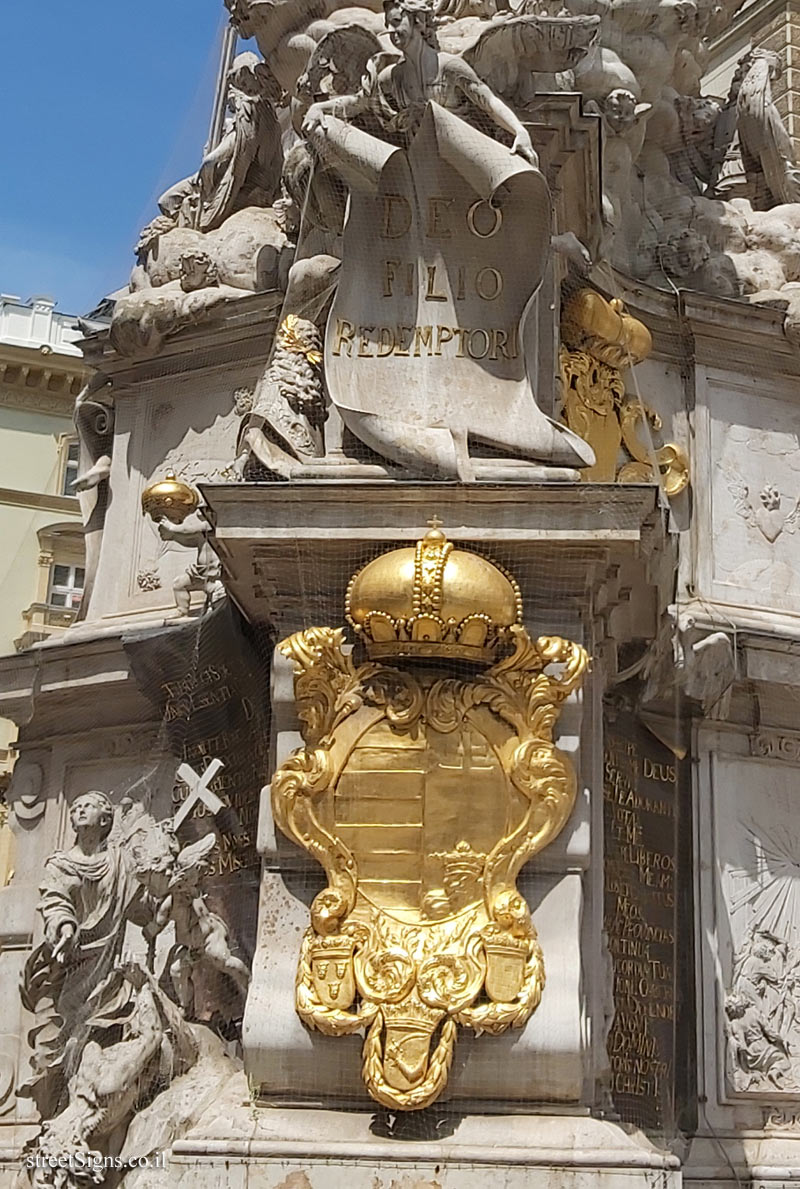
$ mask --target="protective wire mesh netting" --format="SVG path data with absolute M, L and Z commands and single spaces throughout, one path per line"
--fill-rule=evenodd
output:
M 276 282 L 182 323 L 189 349 L 175 335 L 138 382 L 149 406 L 132 431 L 145 480 L 158 479 L 173 455 L 185 481 L 202 485 L 214 520 L 222 487 L 255 493 L 235 534 L 251 543 L 233 560 L 221 549 L 225 599 L 194 597 L 192 615 L 150 627 L 130 617 L 114 640 L 138 698 L 135 723 L 65 693 L 52 746 L 65 749 L 57 845 L 72 846 L 69 808 L 89 787 L 109 794 L 117 816 L 111 840 L 132 850 L 144 827 L 137 814 L 166 823 L 168 884 L 146 887 L 149 924 L 130 919 L 117 959 L 146 968 L 169 998 L 218 1034 L 233 1057 L 241 1058 L 247 972 L 288 944 L 261 875 L 291 872 L 291 891 L 304 907 L 289 933 L 299 953 L 308 911 L 326 882 L 319 862 L 274 836 L 268 786 L 277 766 L 314 726 L 293 711 L 275 645 L 291 631 L 345 625 L 345 593 L 353 574 L 390 549 L 409 548 L 436 522 L 458 547 L 488 557 L 518 582 L 529 635 L 566 637 L 587 649 L 594 669 L 563 709 L 555 738 L 578 772 L 578 807 L 559 844 L 526 867 L 519 883 L 548 940 L 543 959 L 564 1002 L 540 1008 L 566 1029 L 542 1053 L 530 1085 L 504 1093 L 515 1044 L 500 1045 L 478 1091 L 457 1091 L 468 1058 L 452 1067 L 455 1091 L 411 1115 L 353 1097 L 350 1074 L 331 1075 L 335 1041 L 320 1038 L 320 1090 L 296 1098 L 376 1110 L 377 1133 L 429 1139 L 450 1133 L 463 1111 L 592 1110 L 668 1139 L 694 1128 L 697 1091 L 692 827 L 686 707 L 676 681 L 659 686 L 657 668 L 677 644 L 689 591 L 678 577 L 678 552 L 689 550 L 693 492 L 665 494 L 664 440 L 686 429 L 696 401 L 694 346 L 681 294 L 689 286 L 734 298 L 756 288 L 752 242 L 730 251 L 731 226 L 781 238 L 738 199 L 731 138 L 708 142 L 705 115 L 730 113 L 732 100 L 639 98 L 643 89 L 618 58 L 618 86 L 596 94 L 561 70 L 511 112 L 468 70 L 437 59 L 435 83 L 408 98 L 384 35 L 371 32 L 370 20 L 318 35 L 294 94 L 284 89 L 276 119 L 282 145 L 280 183 L 271 198 L 284 242 L 257 265 Z M 395 801 L 392 738 L 382 734 L 380 763 L 358 772 L 376 819 L 342 826 L 406 830 L 405 847 L 362 847 L 367 882 L 418 885 L 418 903 L 400 920 L 425 930 L 427 906 L 451 894 L 430 882 L 432 844 L 425 834 L 428 796 L 449 829 L 434 857 L 479 863 L 486 816 L 511 832 L 515 793 L 505 818 L 485 793 L 501 761 L 486 741 L 439 763 L 424 716 L 413 730 L 393 724 L 403 748 L 424 741 L 418 823 Z M 584 393 L 597 442 L 610 433 L 610 473 L 603 485 L 585 481 L 589 459 L 572 427 L 559 375 L 557 315 L 590 286 L 605 295 L 618 318 L 623 299 L 654 309 L 656 348 L 640 392 L 643 358 L 622 330 L 568 347 L 609 368 L 606 385 Z M 551 135 L 577 92 L 603 127 L 602 201 L 595 176 L 580 198 Z M 386 660 L 402 673 L 476 685 L 483 668 L 446 657 Z M 45 648 L 35 653 L 31 715 L 20 753 L 43 748 L 36 724 L 50 670 Z M 309 530 L 307 503 L 314 483 L 341 518 Z M 373 508 L 352 524 L 342 492 L 369 484 Z M 291 1068 L 253 1090 L 265 1100 L 291 1100 Z M 146 568 L 137 575 L 152 621 L 166 594 Z M 281 491 L 280 528 L 265 545 L 259 493 L 273 506 Z M 580 1073 L 564 1091 L 559 1044 L 575 1049 Z M 226 285 L 205 261 L 202 285 L 182 276 L 182 293 Z M 217 217 L 202 184 L 190 231 Z M 178 421 L 172 402 L 190 405 L 195 377 L 207 404 Z M 561 936 L 551 907 L 578 882 Z M 433 768 L 459 772 L 444 794 L 433 789 Z M 598 209 L 581 211 L 581 237 L 566 222 L 588 195 Z M 385 597 L 413 599 L 406 570 Z M 620 429 L 625 409 L 637 408 L 635 440 Z M 167 554 L 146 523 L 152 565 Z M 349 625 L 345 637 L 358 665 L 367 658 Z M 731 623 L 705 602 L 710 622 L 728 631 Z M 341 824 L 327 808 L 325 846 Z M 551 235 L 572 239 L 552 262 Z M 295 986 L 286 979 L 271 992 L 294 1000 Z M 758 367 L 742 368 L 737 347 L 737 376 L 752 383 Z M 446 1026 L 437 1020 L 428 1037 L 433 1052 Z M 656 689 L 657 715 L 639 714 Z M 498 499 L 480 504 L 477 480 Z M 409 491 L 418 517 L 401 512 Z M 589 254 L 603 263 L 588 281 Z M 614 483 L 626 465 L 635 483 Z

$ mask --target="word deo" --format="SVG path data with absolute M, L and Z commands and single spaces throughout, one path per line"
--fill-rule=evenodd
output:
M 424 233 L 427 238 L 448 238 L 461 228 L 453 225 L 461 221 L 452 209 L 456 200 L 452 197 L 430 196 L 427 200 L 427 208 L 424 214 Z M 414 210 L 408 198 L 397 193 L 388 193 L 383 196 L 382 238 L 400 239 L 410 231 L 414 218 Z M 466 230 L 473 236 L 480 239 L 490 239 L 497 235 L 503 224 L 503 211 L 488 199 L 480 198 L 470 205 L 463 217 Z

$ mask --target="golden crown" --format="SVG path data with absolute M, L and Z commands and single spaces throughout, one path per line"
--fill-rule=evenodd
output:
M 434 521 L 433 526 L 415 546 L 392 550 L 371 561 L 351 579 L 346 596 L 346 617 L 358 636 L 364 640 L 369 657 L 376 659 L 391 657 L 438 657 L 487 663 L 493 661 L 499 647 L 510 640 L 512 626 L 522 623 L 522 599 L 517 581 L 496 564 L 479 555 L 454 546 Z
M 434 852 L 433 857 L 441 860 L 445 875 L 452 877 L 470 876 L 479 878 L 484 871 L 487 855 L 481 852 L 477 852 L 466 840 L 462 840 L 456 844 L 455 850 L 450 852 Z

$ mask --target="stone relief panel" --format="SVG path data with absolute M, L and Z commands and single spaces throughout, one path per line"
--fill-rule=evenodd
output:
M 800 413 L 785 402 L 767 399 L 754 385 L 751 395 L 740 388 L 709 387 L 711 492 L 710 531 L 714 543 L 711 582 L 712 597 L 728 603 L 794 612 L 800 611 Z
M 241 410 L 252 396 L 252 388 L 239 382 L 239 376 L 217 377 L 194 382 L 191 393 L 185 380 L 171 380 L 168 398 L 160 387 L 152 393 L 145 412 L 143 442 L 137 465 L 142 489 L 172 471 L 180 479 L 194 487 L 206 483 L 228 483 L 237 481 L 240 476 L 230 462 L 234 457 Z M 130 574 L 129 598 L 137 605 L 144 602 L 152 606 L 171 605 L 175 579 L 196 561 L 197 541 L 181 541 L 158 530 L 159 526 L 150 519 L 137 517 L 134 531 L 137 535 L 137 564 Z M 187 424 L 187 403 L 190 399 L 192 405 L 191 424 Z
M 713 762 L 714 813 L 717 884 L 716 927 L 721 985 L 718 989 L 718 1033 L 722 1042 L 725 1092 L 736 1095 L 800 1095 L 800 828 L 796 827 L 798 803 L 798 767 L 782 761 L 715 756 Z

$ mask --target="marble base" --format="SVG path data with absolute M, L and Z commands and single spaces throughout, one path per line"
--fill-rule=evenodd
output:
M 250 1189 L 454 1189 L 485 1189 L 488 1183 L 506 1189 L 550 1189 L 556 1185 L 579 1189 L 626 1189 L 658 1185 L 660 1189 L 678 1189 L 680 1182 L 679 1160 L 670 1153 L 658 1150 L 640 1133 L 629 1134 L 609 1121 L 561 1114 L 464 1116 L 429 1111 L 422 1115 L 393 1117 L 393 1128 L 385 1111 L 350 1112 L 315 1109 L 270 1109 L 234 1101 L 237 1089 L 244 1091 L 244 1082 L 233 1081 L 215 1108 L 188 1137 L 173 1144 L 166 1183 L 174 1186 L 195 1185 L 216 1189 L 219 1184 Z M 136 1182 L 137 1189 L 150 1182 Z
M 581 479 L 579 470 L 569 467 L 541 464 L 514 459 L 472 458 L 472 462 L 476 482 L 515 482 L 519 483 L 558 482 L 577 482 Z
M 392 1116 L 382 1110 L 349 1111 L 314 1108 L 271 1108 L 251 1103 L 244 1076 L 231 1076 L 194 1128 L 166 1151 L 166 1167 L 132 1171 L 123 1179 L 121 1189 L 219 1189 L 220 1184 L 230 1189 L 484 1189 L 490 1184 L 498 1189 L 675 1189 L 681 1186 L 680 1160 L 673 1153 L 658 1148 L 641 1133 L 584 1114 L 546 1113 L 518 1115 L 465 1115 L 432 1109 L 421 1114 Z M 22 1155 L 0 1152 L 0 1189 L 17 1189 Z
M 470 459 L 473 469 L 475 482 L 579 482 L 581 473 L 573 468 L 531 462 L 524 460 L 474 457 Z M 369 464 L 344 456 L 333 455 L 304 465 L 293 478 L 297 480 L 324 479 L 333 481 L 350 482 L 382 480 L 396 482 L 405 478 L 402 472 L 380 464 Z
M 784 1132 L 749 1132 L 743 1129 L 737 1134 L 701 1134 L 695 1137 L 684 1164 L 683 1181 L 687 1189 L 789 1189 L 800 1184 L 800 1131 L 796 1115 L 787 1115 L 794 1127 Z
M 230 1189 L 486 1189 L 488 1176 L 496 1189 L 553 1189 L 554 1185 L 578 1189 L 654 1189 L 676 1189 L 680 1184 L 680 1171 L 655 1171 L 651 1168 L 577 1167 L 557 1161 L 536 1165 L 529 1163 L 512 1164 L 494 1158 L 490 1165 L 463 1161 L 406 1161 L 402 1163 L 387 1159 L 342 1160 L 322 1158 L 286 1159 L 235 1158 L 220 1156 L 199 1161 L 173 1158 L 167 1171 L 151 1172 L 148 1180 L 136 1179 L 135 1189 L 155 1189 L 166 1184 L 176 1189 L 217 1189 L 223 1183 Z

